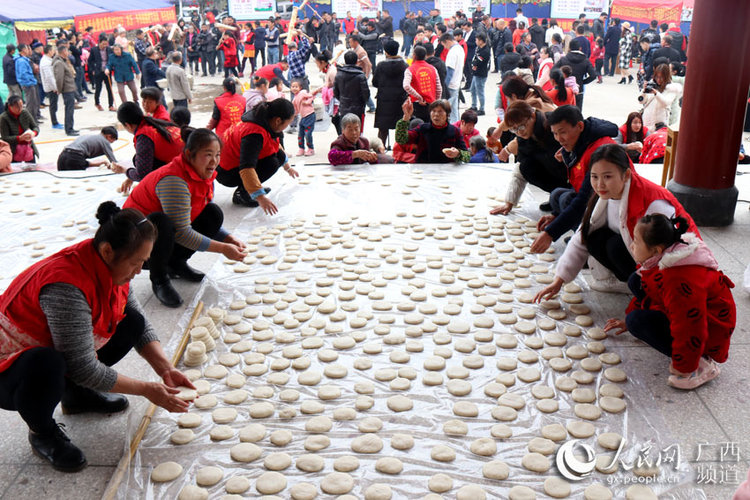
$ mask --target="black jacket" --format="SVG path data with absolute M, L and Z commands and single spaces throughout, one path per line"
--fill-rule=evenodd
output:
M 491 54 L 490 47 L 487 43 L 484 47 L 477 46 L 473 60 L 471 62 L 471 68 L 474 76 L 485 78 L 487 77 L 489 71 L 489 67 L 491 59 Z
M 541 26 L 537 24 L 534 24 L 527 29 L 531 35 L 531 41 L 538 47 L 543 47 L 545 44 L 545 29 Z
M 597 18 L 593 23 L 593 29 L 594 39 L 599 38 L 599 37 L 603 38 L 605 34 L 605 27 L 604 22 L 600 20 L 602 19 Z
M 3 57 L 2 65 L 3 67 L 3 83 L 10 85 L 17 85 L 18 83 L 16 78 L 15 65 L 15 60 L 10 54 L 6 53 Z
M 415 19 L 407 19 L 403 19 L 400 28 L 404 34 L 411 36 L 416 36 L 417 30 L 417 23 Z
M 591 62 L 581 51 L 571 51 L 559 60 L 555 67 L 560 67 L 567 65 L 571 67 L 573 76 L 575 76 L 577 83 L 580 87 L 593 81 L 597 78 L 598 74 Z
M 513 34 L 511 30 L 506 26 L 502 32 L 501 31 L 501 36 L 499 41 L 501 49 L 508 43 L 513 43 Z
M 376 29 L 365 32 L 363 31 L 359 34 L 362 40 L 361 44 L 365 51 L 369 53 L 376 53 L 378 49 L 378 34 Z
M 387 59 L 378 63 L 373 73 L 372 85 L 378 89 L 376 101 L 375 128 L 382 129 L 391 129 L 395 128 L 396 123 L 403 115 L 401 107 L 407 97 L 407 93 L 403 88 L 404 73 L 409 66 L 401 57 L 392 59 Z
M 199 51 L 209 52 L 216 52 L 216 45 L 218 44 L 218 40 L 212 32 L 213 31 L 209 30 L 205 32 L 201 31 L 198 35 L 197 44 Z
M 569 230 L 573 230 L 580 224 L 587 204 L 592 192 L 589 173 L 587 172 L 578 192 L 570 203 L 545 230 L 555 241 Z M 584 128 L 572 152 L 563 151 L 562 155 L 567 169 L 573 168 L 590 144 L 603 137 L 616 137 L 619 131 L 617 125 L 605 120 L 591 117 L 584 120 Z
M 666 47 L 662 46 L 662 47 L 654 51 L 652 57 L 652 61 L 655 61 L 660 58 L 666 58 L 670 62 L 682 62 L 682 57 L 680 51 L 672 47 Z
M 362 69 L 355 65 L 346 65 L 338 69 L 334 82 L 333 92 L 335 98 L 339 100 L 339 113 L 342 117 L 348 113 L 352 113 L 360 117 L 364 115 L 366 103 L 370 96 L 370 92 L 367 80 Z
M 560 144 L 554 139 L 554 135 L 547 123 L 546 114 L 537 110 L 533 136 L 527 139 L 517 136 L 518 148 L 518 159 L 522 174 L 527 171 L 531 171 L 536 182 L 534 184 L 548 191 L 547 187 L 562 187 L 568 184 L 566 166 L 555 158 L 555 154 L 560 148 Z
M 605 49 L 605 53 L 610 54 L 617 54 L 619 51 L 619 41 L 621 37 L 622 32 L 620 26 L 611 26 L 607 31 L 603 38 Z
M 87 63 L 89 77 L 92 79 L 103 72 L 105 68 L 102 67 L 102 60 L 99 47 L 95 46 L 90 50 L 90 54 Z M 108 47 L 107 52 L 108 61 L 112 56 L 112 50 Z
M 515 52 L 507 53 L 502 57 L 500 63 L 500 68 L 501 76 L 507 72 L 517 68 L 521 60 L 521 55 Z
M 385 34 L 385 36 L 389 38 L 393 38 L 394 33 L 393 24 L 393 18 L 390 16 L 383 18 L 379 21 L 378 26 L 381 33 Z
M 434 67 L 436 70 L 441 83 L 442 91 L 442 99 L 448 99 L 449 97 L 448 90 L 446 82 L 447 68 L 443 60 L 436 56 L 432 56 L 428 58 L 427 57 L 426 62 Z

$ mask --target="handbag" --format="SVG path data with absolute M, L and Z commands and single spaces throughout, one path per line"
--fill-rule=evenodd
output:
M 13 162 L 33 162 L 34 158 L 34 152 L 31 143 L 17 143 L 13 157 Z

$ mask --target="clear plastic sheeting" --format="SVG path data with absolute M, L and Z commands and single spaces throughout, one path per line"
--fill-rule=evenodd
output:
M 452 478 L 444 498 L 456 498 L 460 488 L 475 484 L 490 498 L 508 498 L 512 487 L 527 486 L 544 499 L 544 480 L 561 477 L 555 466 L 555 451 L 574 437 L 567 433 L 553 445 L 540 440 L 544 426 L 580 422 L 571 393 L 559 388 L 561 377 L 578 378 L 579 399 L 593 393 L 595 436 L 580 439 L 599 455 L 615 455 L 597 444 L 597 436 L 612 431 L 637 444 L 650 437 L 654 451 L 673 445 L 661 417 L 649 409 L 650 392 L 628 368 L 626 353 L 611 349 L 596 331 L 606 319 L 588 299 L 584 282 L 569 288 L 556 304 L 534 305 L 529 300 L 551 277 L 558 252 L 531 256 L 527 250 L 536 233 L 534 216 L 522 206 L 506 217 L 488 216 L 488 211 L 503 195 L 510 173 L 499 168 L 474 165 L 385 165 L 347 168 L 305 167 L 299 182 L 277 175 L 270 184 L 279 213 L 270 218 L 253 209 L 234 233 L 251 245 L 245 264 L 220 260 L 206 278 L 193 304 L 204 301 L 206 314 L 223 309 L 233 317 L 216 322 L 221 335 L 199 370 L 225 362 L 229 374 L 245 376 L 246 401 L 234 405 L 223 401 L 230 392 L 226 377 L 205 379 L 219 404 L 210 409 L 189 408 L 202 419 L 191 442 L 179 446 L 170 442 L 180 416 L 158 409 L 117 493 L 122 498 L 175 498 L 186 485 L 196 485 L 196 473 L 205 466 L 219 466 L 224 477 L 208 489 L 211 498 L 227 494 L 227 488 L 253 496 L 260 495 L 257 479 L 268 472 L 266 458 L 282 452 L 291 456 L 291 466 L 279 471 L 287 480 L 278 497 L 291 498 L 296 484 L 309 482 L 322 498 L 333 497 L 320 488 L 322 479 L 342 466 L 341 457 L 357 456 L 359 467 L 346 473 L 354 479 L 351 494 L 360 499 L 375 484 L 389 485 L 394 498 L 420 498 L 431 492 L 430 479 L 439 472 Z M 649 485 L 662 498 L 697 499 L 706 497 L 691 485 L 690 470 L 684 465 L 661 464 L 662 474 L 672 481 Z M 623 469 L 609 476 L 596 471 L 581 481 L 570 483 L 570 498 L 583 498 L 583 489 L 595 482 L 606 486 L 620 499 L 634 476 Z M 249 424 L 262 424 L 266 429 L 257 443 L 263 454 L 248 463 L 234 461 L 229 451 L 240 442 L 239 431 Z M 228 440 L 212 440 L 212 412 L 222 407 L 238 410 Z M 627 409 L 616 414 L 601 409 L 600 389 L 607 383 L 621 388 Z M 533 472 L 521 465 L 532 439 L 551 464 L 547 472 Z M 176 480 L 157 484 L 149 479 L 154 466 L 169 460 L 184 467 Z M 368 430 L 383 442 L 378 453 L 353 452 L 352 441 L 365 435 Z M 508 465 L 507 480 L 484 477 L 482 468 L 492 460 Z M 296 466 L 305 453 L 323 458 L 323 470 L 305 473 Z M 398 458 L 404 469 L 396 475 L 375 470 L 379 459 Z M 603 375 L 608 368 L 623 369 L 628 380 L 615 383 Z M 619 458 L 631 464 L 642 448 L 625 446 Z M 248 413 L 270 403 L 273 415 L 254 419 Z M 391 409 L 394 395 L 414 406 L 405 412 Z M 543 400 L 554 401 L 559 409 L 547 414 L 536 406 Z M 444 425 L 454 419 L 466 434 L 447 434 Z M 356 409 L 352 420 L 340 420 L 342 407 Z M 432 458 L 440 445 L 454 460 Z M 176 328 L 183 332 L 193 311 L 191 307 Z M 181 335 L 173 335 L 167 352 L 175 351 Z M 486 455 L 476 454 L 480 438 L 487 446 Z M 607 358 L 599 354 L 620 354 L 623 363 Z M 464 490 L 459 498 L 482 498 Z M 290 431 L 290 442 L 283 443 L 283 430 Z M 322 424 L 322 432 L 310 430 L 313 423 Z M 141 419 L 133 414 L 133 429 Z
M 101 202 L 109 200 L 120 202 L 125 199 L 115 191 L 122 184 L 123 176 L 91 170 L 86 172 L 66 172 L 62 174 L 34 171 L 0 176 L 0 196 L 3 201 L 3 230 L 1 251 L 4 265 L 0 271 L 0 290 L 4 290 L 16 276 L 34 262 L 50 255 L 65 247 L 83 239 L 92 237 L 99 224 L 95 217 L 96 209 Z

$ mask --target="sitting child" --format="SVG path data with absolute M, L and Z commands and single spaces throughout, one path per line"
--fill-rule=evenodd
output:
M 191 113 L 188 108 L 184 107 L 175 107 L 170 113 L 170 120 L 176 125 L 181 128 L 184 127 L 189 126 L 191 122 Z
M 369 140 L 369 144 L 370 150 L 376 154 L 378 159 L 376 163 L 383 164 L 390 163 L 394 163 L 393 158 L 386 153 L 385 147 L 382 141 L 379 137 L 374 137 Z
M 627 310 L 626 320 L 610 319 L 605 326 L 605 331 L 614 330 L 619 334 L 626 330 L 664 354 L 671 357 L 668 385 L 687 390 L 696 388 L 717 377 L 720 372 L 716 362 L 722 363 L 727 360 L 731 335 L 736 325 L 736 309 L 731 290 L 735 286 L 718 268 L 717 262 L 706 244 L 695 233 L 687 232 L 688 222 L 683 217 L 668 218 L 662 214 L 651 214 L 640 219 L 633 231 L 632 254 L 641 267 L 630 277 L 628 285 L 635 296 Z
M 565 87 L 569 88 L 575 93 L 573 94 L 578 94 L 580 89 L 576 79 L 572 74 L 572 69 L 569 65 L 564 65 L 560 68 L 565 78 Z
M 299 115 L 298 138 L 298 145 L 299 149 L 297 156 L 311 156 L 315 155 L 312 134 L 314 130 L 316 118 L 315 110 L 313 105 L 314 95 L 308 91 L 303 89 L 303 84 L 301 80 L 295 79 L 291 84 L 290 90 L 294 97 L 293 102 L 295 114 Z M 307 151 L 303 148 L 307 142 Z
M 487 144 L 484 138 L 477 134 L 476 136 L 472 137 L 469 145 L 471 154 L 470 163 L 500 163 L 497 155 L 487 148 Z
M 487 148 L 491 150 L 493 153 L 497 154 L 501 149 L 502 151 L 503 146 L 500 140 L 494 138 L 494 133 L 497 127 L 490 127 L 487 131 L 486 140 Z
M 283 91 L 283 83 L 281 79 L 277 77 L 273 77 L 268 85 L 268 89 L 266 92 L 265 97 L 267 101 L 271 101 L 280 98 L 284 98 L 286 97 Z

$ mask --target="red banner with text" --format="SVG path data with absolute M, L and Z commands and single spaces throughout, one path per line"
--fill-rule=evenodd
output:
M 643 23 L 650 23 L 651 20 L 656 20 L 660 23 L 664 22 L 668 23 L 672 22 L 679 23 L 682 15 L 683 0 L 614 0 L 610 13 L 611 17 L 631 21 Z
M 89 26 L 93 27 L 95 33 L 106 32 L 112 32 L 118 25 L 122 25 L 126 30 L 132 30 L 158 24 L 172 23 L 176 22 L 176 14 L 174 8 L 162 8 L 156 9 L 112 12 L 79 16 L 75 16 L 75 26 L 77 31 L 82 32 Z

